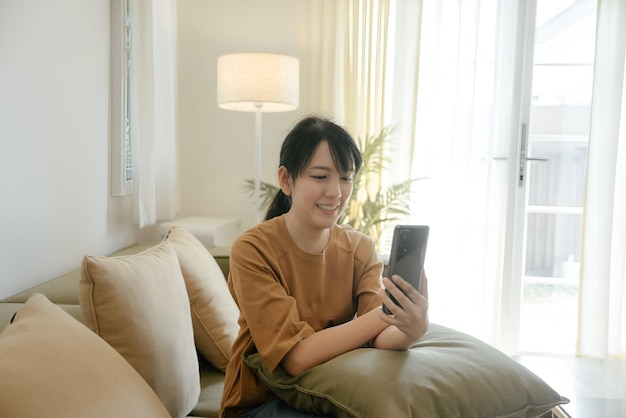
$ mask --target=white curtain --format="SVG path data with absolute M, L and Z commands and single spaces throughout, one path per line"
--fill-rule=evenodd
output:
M 131 140 L 133 155 L 134 183 L 134 221 L 140 227 L 152 225 L 159 221 L 172 219 L 178 210 L 176 159 L 177 154 L 176 137 L 176 0 L 162 0 L 136 1 L 130 0 L 133 32 L 132 40 L 131 105 Z
M 399 127 L 395 159 L 410 172 L 395 174 L 419 178 L 414 195 L 415 206 L 411 222 L 430 225 L 431 229 L 426 268 L 429 280 L 431 321 L 469 333 L 495 345 L 503 346 L 507 337 L 500 334 L 500 322 L 507 314 L 508 305 L 502 306 L 500 297 L 507 283 L 503 276 L 506 223 L 511 194 L 509 181 L 517 152 L 510 145 L 517 134 L 520 87 L 517 81 L 520 56 L 514 50 L 520 39 L 517 1 L 430 1 L 416 2 L 398 0 L 396 6 L 396 56 L 395 81 L 391 102 L 395 118 L 391 121 Z
M 392 0 L 367 0 L 347 1 L 323 0 L 318 2 L 308 2 L 308 13 L 313 23 L 310 36 L 319 43 L 319 50 L 311 48 L 310 65 L 304 65 L 303 77 L 311 81 L 308 85 L 311 101 L 315 109 L 325 112 L 342 125 L 358 139 L 376 136 L 385 128 L 391 127 L 387 118 L 389 93 L 388 85 L 393 81 L 388 73 L 393 51 L 389 28 Z M 363 188 L 355 193 L 368 193 L 372 196 L 381 189 L 381 185 L 385 183 L 384 175 L 370 175 L 362 181 Z M 387 248 L 388 237 L 384 236 L 379 243 L 379 248 Z M 314 69 L 310 73 L 306 73 L 306 67 Z
M 391 0 L 369 0 L 347 1 L 324 0 L 317 2 L 310 2 L 308 13 L 316 24 L 311 29 L 311 36 L 319 41 L 320 51 L 313 49 L 311 63 L 315 70 L 310 74 L 303 73 L 304 77 L 310 77 L 314 82 L 308 84 L 314 107 L 328 113 L 346 126 L 353 135 L 363 137 L 379 133 L 384 126 L 386 74 L 387 68 L 389 11 Z
M 431 320 L 472 334 L 507 351 L 515 351 L 518 331 L 509 326 L 519 314 L 519 290 L 513 289 L 509 273 L 517 267 L 511 264 L 510 241 L 517 238 L 509 220 L 516 207 L 517 141 L 524 111 L 523 70 L 527 20 L 534 10 L 531 0 L 392 0 L 388 2 L 362 1 L 348 2 L 320 2 L 312 9 L 321 25 L 312 31 L 321 38 L 322 60 L 312 95 L 321 108 L 342 116 L 360 135 L 373 127 L 395 126 L 392 149 L 393 171 L 384 181 L 394 182 L 420 177 L 414 195 L 414 213 L 410 222 L 428 224 L 431 228 L 426 270 L 430 280 Z M 626 347 L 626 169 L 626 82 L 624 78 L 626 31 L 626 2 L 616 0 L 599 1 L 597 49 L 587 185 L 584 215 L 584 237 L 582 257 L 578 355 L 597 357 L 625 357 Z M 358 42 L 374 42 L 376 53 Z M 371 37 L 378 31 L 385 36 Z M 348 39 L 337 44 L 334 39 Z
M 579 316 L 578 355 L 586 357 L 607 358 L 626 358 L 626 80 L 625 76 L 626 42 L 626 2 L 614 0 L 599 0 L 592 114 L 585 199 Z
M 519 102 L 515 66 L 520 58 L 511 46 L 519 41 L 517 2 L 503 1 L 361 0 L 352 2 L 321 1 L 312 3 L 309 12 L 318 25 L 311 28 L 311 36 L 318 39 L 321 51 L 315 51 L 311 62 L 319 69 L 312 72 L 311 94 L 317 107 L 343 119 L 350 130 L 360 136 L 375 133 L 383 127 L 393 127 L 391 154 L 393 169 L 380 180 L 385 184 L 421 177 L 414 194 L 414 216 L 408 222 L 429 224 L 432 232 L 426 269 L 431 281 L 431 320 L 470 333 L 492 343 L 499 341 L 500 302 L 505 224 L 509 196 L 506 179 L 511 177 L 509 159 L 511 136 L 517 135 L 514 103 Z

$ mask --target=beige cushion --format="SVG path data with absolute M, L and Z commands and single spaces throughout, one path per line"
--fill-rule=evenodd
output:
M 173 417 L 181 417 L 187 415 L 197 403 L 200 391 L 198 360 L 194 343 L 188 297 L 176 255 L 169 240 L 165 240 L 157 245 L 138 254 L 114 257 L 87 256 L 83 259 L 79 292 L 80 304 L 85 324 L 103 338 L 127 360 L 151 386 Z
M 0 335 L 0 416 L 25 418 L 34 417 L 65 418 L 82 417 L 169 417 L 168 412 L 150 387 L 119 353 L 86 327 L 40 294 L 33 294 L 18 312 L 13 323 L 6 327 Z
M 222 272 L 214 258 L 198 239 L 189 231 L 181 227 L 174 226 L 169 231 L 167 237 L 171 242 L 177 254 L 189 297 L 196 346 L 203 356 L 213 364 L 217 369 L 224 371 L 230 358 L 230 350 L 239 330 L 238 321 L 239 311 L 228 289 L 227 283 Z
M 276 395 L 295 408 L 300 410 L 342 417 L 495 417 L 521 418 L 541 416 L 559 404 L 569 402 L 541 379 L 506 355 L 476 338 L 432 323 L 426 335 L 407 351 L 398 351 L 361 348 L 339 356 L 296 377 L 292 377 L 280 368 L 271 373 L 258 353 L 245 356 L 245 362 Z

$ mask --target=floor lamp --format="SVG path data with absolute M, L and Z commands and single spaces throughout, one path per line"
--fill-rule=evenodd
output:
M 227 110 L 249 112 L 255 112 L 255 182 L 254 199 L 255 217 L 256 223 L 260 223 L 260 178 L 261 156 L 261 116 L 262 112 L 278 112 L 294 110 L 299 106 L 299 62 L 297 58 L 289 56 L 270 53 L 237 53 L 220 56 L 217 62 L 217 101 L 220 108 Z

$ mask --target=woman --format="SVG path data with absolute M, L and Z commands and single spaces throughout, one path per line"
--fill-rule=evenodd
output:
M 221 411 L 224 417 L 269 416 L 312 416 L 291 409 L 280 401 L 259 381 L 242 361 L 242 354 L 259 352 L 271 370 L 281 367 L 294 376 L 353 349 L 366 346 L 385 349 L 405 350 L 424 335 L 428 327 L 427 283 L 425 277 L 421 294 L 398 276 L 381 280 L 383 267 L 371 239 L 347 226 L 336 225 L 337 220 L 348 204 L 353 188 L 352 180 L 363 163 L 358 148 L 346 130 L 327 119 L 316 117 L 307 117 L 299 122 L 286 137 L 281 149 L 278 177 L 280 190 L 269 208 L 265 221 L 242 234 L 232 246 L 230 260 L 229 289 L 240 309 L 240 331 L 231 351 L 231 360 L 227 368 Z M 387 288 L 403 308 L 394 304 L 383 289 Z M 380 309 L 382 302 L 391 309 L 392 315 L 387 315 Z M 397 287 L 404 289 L 407 297 Z

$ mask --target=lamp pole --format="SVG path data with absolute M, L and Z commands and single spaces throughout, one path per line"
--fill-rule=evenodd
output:
M 220 108 L 227 110 L 250 112 L 255 112 L 255 168 L 254 191 L 254 218 L 257 224 L 261 222 L 261 153 L 262 131 L 261 112 L 282 112 L 297 109 L 299 100 L 299 59 L 290 56 L 270 53 L 245 52 L 241 53 L 228 54 L 218 57 L 217 68 L 217 103 Z
M 260 172 L 261 164 L 262 120 L 262 111 L 261 113 L 262 103 L 257 103 L 254 104 L 256 109 L 255 116 L 255 178 L 254 201 L 255 219 L 257 224 L 261 222 L 260 215 Z

